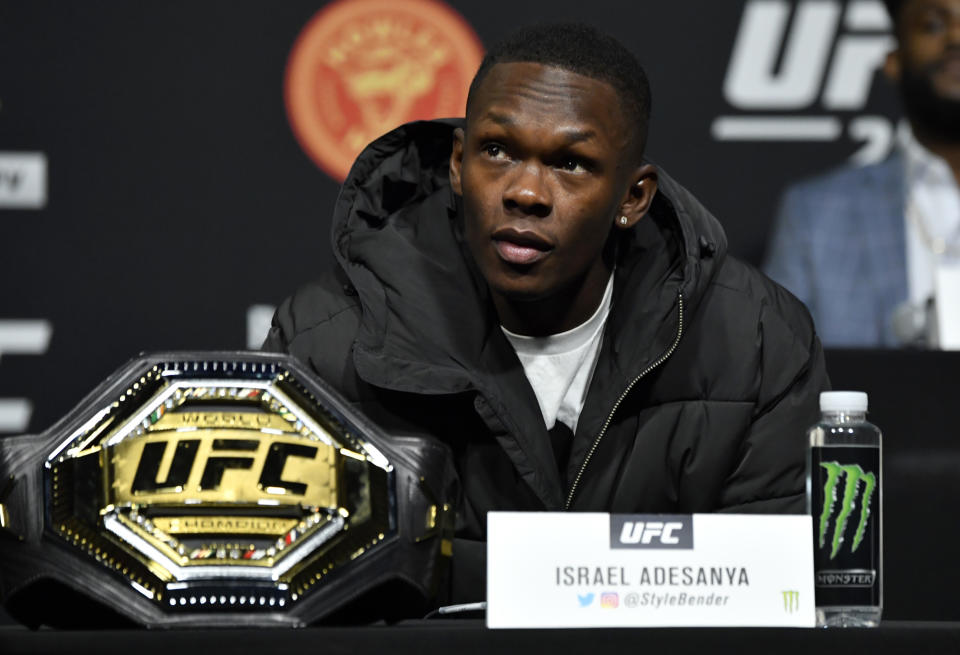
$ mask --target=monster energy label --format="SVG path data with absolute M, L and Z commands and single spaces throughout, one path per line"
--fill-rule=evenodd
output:
M 880 514 L 880 448 L 870 447 L 832 446 L 811 448 L 812 509 L 814 525 L 815 578 L 817 606 L 879 606 L 881 585 Z

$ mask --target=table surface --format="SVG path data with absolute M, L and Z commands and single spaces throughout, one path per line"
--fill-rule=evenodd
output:
M 0 628 L 0 652 L 5 655 L 55 653 L 84 653 L 137 655 L 198 653 L 219 654 L 308 652 L 329 655 L 364 653 L 518 653 L 606 653 L 648 652 L 728 654 L 780 654 L 851 655 L 855 653 L 906 653 L 910 655 L 960 653 L 960 622 L 885 622 L 877 629 L 706 629 L 487 630 L 481 620 L 406 621 L 395 625 L 244 630 L 228 629 L 152 631 L 139 630 L 71 632 L 48 630 L 31 631 L 20 627 L 8 626 Z

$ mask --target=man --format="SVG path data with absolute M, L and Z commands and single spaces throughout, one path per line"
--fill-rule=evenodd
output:
M 935 314 L 931 310 L 938 273 L 960 264 L 960 193 L 956 184 L 960 176 L 960 0 L 890 0 L 887 4 L 895 26 L 899 47 L 888 55 L 883 71 L 899 88 L 909 126 L 900 133 L 898 148 L 884 162 L 860 168 L 845 168 L 790 188 L 784 196 L 765 265 L 765 272 L 797 295 L 810 309 L 824 345 L 840 347 L 893 347 L 916 344 L 935 345 Z M 941 295 L 935 299 L 941 310 L 958 299 Z
M 804 512 L 804 429 L 817 418 L 817 393 L 827 385 L 821 349 L 806 311 L 792 296 L 726 253 L 726 239 L 717 221 L 682 187 L 642 159 L 651 100 L 643 69 L 620 43 L 589 28 L 569 25 L 524 29 L 487 54 L 470 88 L 465 122 L 414 123 L 383 136 L 360 155 L 343 187 L 334 215 L 333 242 L 339 270 L 281 304 L 265 347 L 289 351 L 305 361 L 391 433 L 430 433 L 452 447 L 464 493 L 454 551 L 454 583 L 465 600 L 482 596 L 482 567 L 466 564 L 481 551 L 488 510 L 558 510 L 632 512 Z

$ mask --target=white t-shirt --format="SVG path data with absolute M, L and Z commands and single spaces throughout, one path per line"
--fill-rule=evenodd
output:
M 500 326 L 514 348 L 537 398 L 547 428 L 552 429 L 558 420 L 575 432 L 580 413 L 583 407 L 599 354 L 604 328 L 610 309 L 614 277 L 610 276 L 600 304 L 592 316 L 582 324 L 568 331 L 544 337 L 534 337 L 515 334 Z
M 905 224 L 907 276 L 910 302 L 920 307 L 935 295 L 935 283 L 937 267 L 960 267 L 960 258 L 956 254 L 960 247 L 960 189 L 948 164 L 917 141 L 906 123 L 898 131 L 899 146 L 904 155 L 906 166 Z M 946 253 L 938 254 L 931 247 L 931 241 L 946 247 Z M 956 299 L 937 299 L 939 303 Z

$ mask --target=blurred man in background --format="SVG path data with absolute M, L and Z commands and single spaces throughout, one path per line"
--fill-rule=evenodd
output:
M 910 345 L 934 347 L 958 326 L 948 320 L 960 304 L 954 273 L 960 269 L 960 0 L 886 0 L 894 24 L 899 47 L 888 55 L 883 72 L 899 89 L 908 124 L 902 126 L 894 153 L 883 162 L 859 168 L 844 168 L 789 188 L 784 196 L 764 268 L 767 273 L 799 297 L 810 309 L 823 344 L 829 347 L 896 347 Z

